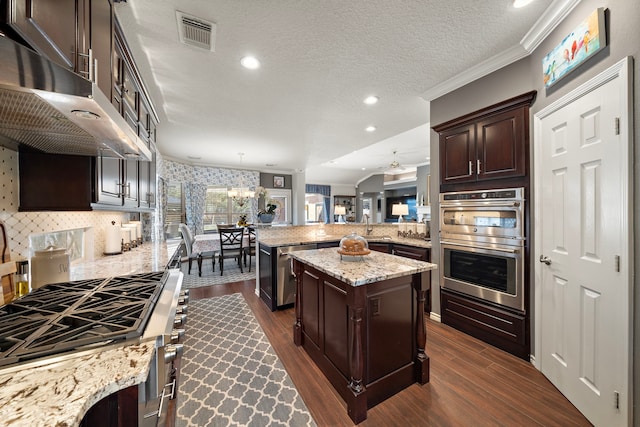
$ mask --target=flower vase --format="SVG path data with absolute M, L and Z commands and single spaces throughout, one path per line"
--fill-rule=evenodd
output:
M 272 222 L 274 218 L 274 214 L 271 214 L 263 213 L 258 215 L 258 218 L 261 223 L 270 223 Z

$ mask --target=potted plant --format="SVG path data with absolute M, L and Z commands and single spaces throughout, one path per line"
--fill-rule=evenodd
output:
M 265 209 L 263 210 L 259 210 L 258 213 L 258 218 L 260 222 L 265 223 L 271 223 L 273 220 L 275 216 L 275 211 L 277 207 L 275 204 L 270 203 L 266 203 Z

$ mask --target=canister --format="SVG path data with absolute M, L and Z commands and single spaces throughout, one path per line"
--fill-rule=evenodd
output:
M 51 283 L 56 283 L 69 281 L 70 277 L 70 256 L 68 251 L 64 248 L 50 246 L 42 250 L 35 251 L 34 255 L 31 259 L 31 288 L 34 290 Z

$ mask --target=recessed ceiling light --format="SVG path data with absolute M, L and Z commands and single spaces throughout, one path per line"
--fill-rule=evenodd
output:
M 520 8 L 525 6 L 532 2 L 534 0 L 514 0 L 513 5 L 514 8 Z
M 372 105 L 377 103 L 379 99 L 377 96 L 373 96 L 374 95 L 366 97 L 363 102 L 368 105 Z
M 252 70 L 254 70 L 260 68 L 260 62 L 256 57 L 252 56 L 246 56 L 241 59 L 241 65 L 246 68 Z
M 376 127 L 374 126 L 368 126 L 368 127 L 364 129 L 368 132 L 372 132 L 376 130 Z

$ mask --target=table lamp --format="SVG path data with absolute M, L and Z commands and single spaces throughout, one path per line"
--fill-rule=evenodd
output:
M 344 215 L 346 214 L 346 210 L 345 206 L 337 205 L 335 207 L 334 214 L 337 215 L 338 215 L 338 223 L 344 223 Z
M 392 205 L 392 215 L 397 215 L 398 217 L 398 222 L 403 222 L 404 220 L 403 215 L 408 215 L 408 204 L 405 204 L 400 203 Z

